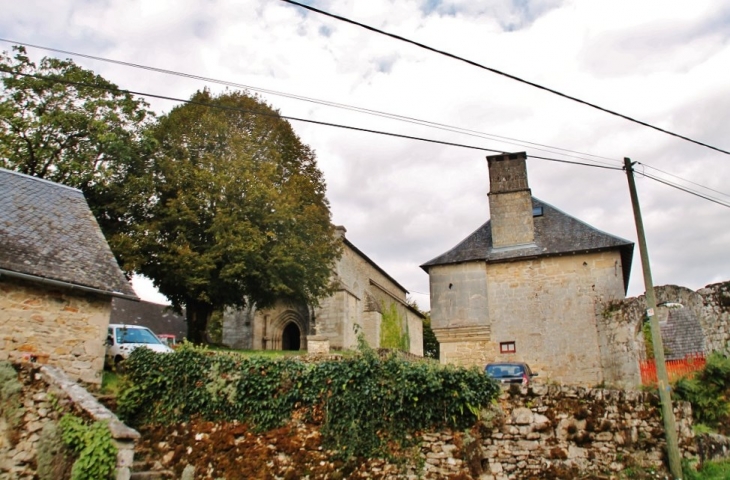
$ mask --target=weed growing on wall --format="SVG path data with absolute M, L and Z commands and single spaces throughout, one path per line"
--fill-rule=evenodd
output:
M 295 412 L 311 422 L 320 424 L 325 446 L 341 458 L 388 456 L 395 451 L 405 452 L 416 432 L 444 428 L 465 429 L 477 421 L 474 412 L 487 405 L 497 395 L 498 387 L 478 369 L 467 369 L 421 362 L 410 363 L 395 356 L 381 359 L 370 349 L 348 358 L 309 363 L 293 358 L 244 357 L 233 354 L 215 353 L 191 346 L 183 346 L 174 353 L 162 355 L 143 349 L 136 349 L 127 361 L 127 376 L 118 399 L 118 412 L 127 421 L 135 425 L 154 423 L 177 423 L 196 417 L 211 421 L 238 420 L 258 430 L 268 430 L 289 422 Z
M 115 472 L 117 451 L 107 424 L 102 422 L 97 422 L 87 425 L 82 419 L 70 414 L 66 414 L 61 418 L 59 425 L 63 442 L 73 453 L 76 458 L 71 471 L 71 480 L 99 480 L 110 479 Z

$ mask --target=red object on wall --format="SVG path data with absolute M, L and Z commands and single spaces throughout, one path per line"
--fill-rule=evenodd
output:
M 688 355 L 684 359 L 672 360 L 665 361 L 669 381 L 673 382 L 683 377 L 691 377 L 696 372 L 703 369 L 706 364 L 706 359 L 704 353 L 697 353 Z M 640 367 L 642 382 L 643 385 L 656 385 L 658 381 L 657 378 L 656 366 L 654 360 L 640 361 Z

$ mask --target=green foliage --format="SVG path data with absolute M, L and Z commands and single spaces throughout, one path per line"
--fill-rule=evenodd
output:
M 654 354 L 653 341 L 651 329 L 651 325 L 649 321 L 645 321 L 642 326 L 642 332 L 644 337 L 645 343 L 645 351 L 647 359 L 654 359 Z
M 424 357 L 438 359 L 440 358 L 440 345 L 431 327 L 431 321 L 430 314 L 426 314 L 426 317 L 423 322 L 423 347 Z
M 77 457 L 71 472 L 71 480 L 101 480 L 111 478 L 115 471 L 117 451 L 107 424 L 102 422 L 95 422 L 88 426 L 79 418 L 70 414 L 65 414 L 59 422 L 63 442 L 73 453 Z
M 691 402 L 693 415 L 697 422 L 714 429 L 718 429 L 725 434 L 730 434 L 730 384 L 730 359 L 714 352 L 708 359 L 704 369 L 696 373 L 695 377 L 690 379 L 686 378 L 681 379 L 674 384 L 674 394 L 676 398 Z
M 117 86 L 102 77 L 80 67 L 70 60 L 44 58 L 37 64 L 30 60 L 24 48 L 15 46 L 13 57 L 7 52 L 0 53 L 0 137 L 0 167 L 75 187 L 81 189 L 116 255 L 126 262 L 134 256 L 126 236 L 133 224 L 131 207 L 139 196 L 147 198 L 139 188 L 146 169 L 142 153 L 149 145 L 143 134 L 143 129 L 152 115 L 144 101 L 136 99 L 130 94 L 120 92 Z
M 215 309 L 252 302 L 263 308 L 280 299 L 312 305 L 331 292 L 330 279 L 332 268 L 341 251 L 341 242 L 335 238 L 322 174 L 317 166 L 314 152 L 300 141 L 288 123 L 271 107 L 256 97 L 238 92 L 227 92 L 216 96 L 205 90 L 193 94 L 191 103 L 175 108 L 161 119 L 152 132 L 159 146 L 152 167 L 154 182 L 138 224 L 136 241 L 142 255 L 138 270 L 150 278 L 176 308 L 185 307 L 188 325 L 188 339 L 196 343 L 203 342 L 208 321 Z
M 683 463 L 683 472 L 685 480 L 727 480 L 730 476 L 730 460 L 718 461 L 716 462 L 710 461 L 703 463 L 699 470 L 694 467 L 690 462 L 685 460 Z
M 410 342 L 408 333 L 403 331 L 403 326 L 406 322 L 398 310 L 398 307 L 393 301 L 386 305 L 384 301 L 381 305 L 382 314 L 382 318 L 380 334 L 380 347 L 409 351 Z
M 51 421 L 45 424 L 40 434 L 38 443 L 36 459 L 37 463 L 37 475 L 40 480 L 58 480 L 70 478 L 72 468 L 74 461 L 73 453 L 64 443 L 60 428 L 57 423 Z
M 18 377 L 18 373 L 9 362 L 1 361 L 0 364 L 0 414 L 11 428 L 15 428 L 18 424 L 23 414 L 23 409 L 21 399 L 22 385 Z
M 267 430 L 289 422 L 295 410 L 300 410 L 310 421 L 322 423 L 323 442 L 341 458 L 355 457 L 389 456 L 395 444 L 407 448 L 409 436 L 423 430 L 441 428 L 464 429 L 473 424 L 480 407 L 488 405 L 499 389 L 481 370 L 436 365 L 429 362 L 409 363 L 393 355 L 381 361 L 372 350 L 366 348 L 361 354 L 340 360 L 306 363 L 294 358 L 271 359 L 262 357 L 215 353 L 187 344 L 171 354 L 159 355 L 145 349 L 136 349 L 127 360 L 127 377 L 118 400 L 118 413 L 131 424 L 182 422 L 194 416 L 212 421 L 239 420 L 259 430 Z

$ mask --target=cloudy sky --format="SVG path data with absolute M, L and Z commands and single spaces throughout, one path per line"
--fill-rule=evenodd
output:
M 2 38 L 233 82 L 269 91 L 260 95 L 286 115 L 477 146 L 502 151 L 526 151 L 530 155 L 619 167 L 624 156 L 641 163 L 636 169 L 730 205 L 730 156 L 641 126 L 474 67 L 277 0 L 64 0 L 1 0 L 0 34 Z M 314 0 L 309 4 L 528 80 L 717 147 L 730 151 L 730 1 L 726 0 L 564 0 L 357 0 Z M 346 226 L 348 238 L 410 291 L 421 306 L 428 310 L 428 277 L 418 266 L 454 246 L 489 218 L 486 152 L 381 136 L 292 121 L 302 140 L 314 148 L 326 179 L 334 223 Z M 655 285 L 676 284 L 698 289 L 707 284 L 730 279 L 730 209 L 641 176 L 638 183 Z M 635 241 L 636 233 L 624 172 L 530 158 L 527 169 L 533 195 L 606 232 Z M 141 70 L 30 47 L 31 56 L 67 56 L 127 89 L 184 98 L 203 86 L 219 92 L 221 84 Z M 434 128 L 321 104 L 319 100 L 448 125 L 451 129 Z M 644 290 L 637 251 L 628 295 L 641 294 Z M 151 107 L 164 114 L 174 102 L 154 100 Z M 139 295 L 154 299 L 141 281 L 136 283 Z M 1 42 L 0 49 L 8 50 L 12 44 Z M 295 100 L 292 95 L 318 101 Z

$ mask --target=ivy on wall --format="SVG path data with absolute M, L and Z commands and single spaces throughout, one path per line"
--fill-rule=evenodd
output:
M 395 303 L 391 301 L 387 306 L 384 301 L 381 305 L 382 316 L 380 336 L 380 347 L 385 348 L 398 349 L 406 351 L 410 351 L 410 340 L 407 328 L 407 323 L 400 314 Z M 406 327 L 404 332 L 404 323 Z
M 287 423 L 296 411 L 310 422 L 320 424 L 324 443 L 340 457 L 390 457 L 394 444 L 406 447 L 419 431 L 443 428 L 465 429 L 477 421 L 474 412 L 487 405 L 497 395 L 498 387 L 478 369 L 467 369 L 424 362 L 410 363 L 395 356 L 381 359 L 366 347 L 356 356 L 312 363 L 290 358 L 243 357 L 234 354 L 214 353 L 185 344 L 173 354 L 156 354 L 146 349 L 136 349 L 127 361 L 127 377 L 123 383 L 118 401 L 118 411 L 125 420 L 134 425 L 183 422 L 194 416 L 213 421 L 238 420 L 262 431 Z

